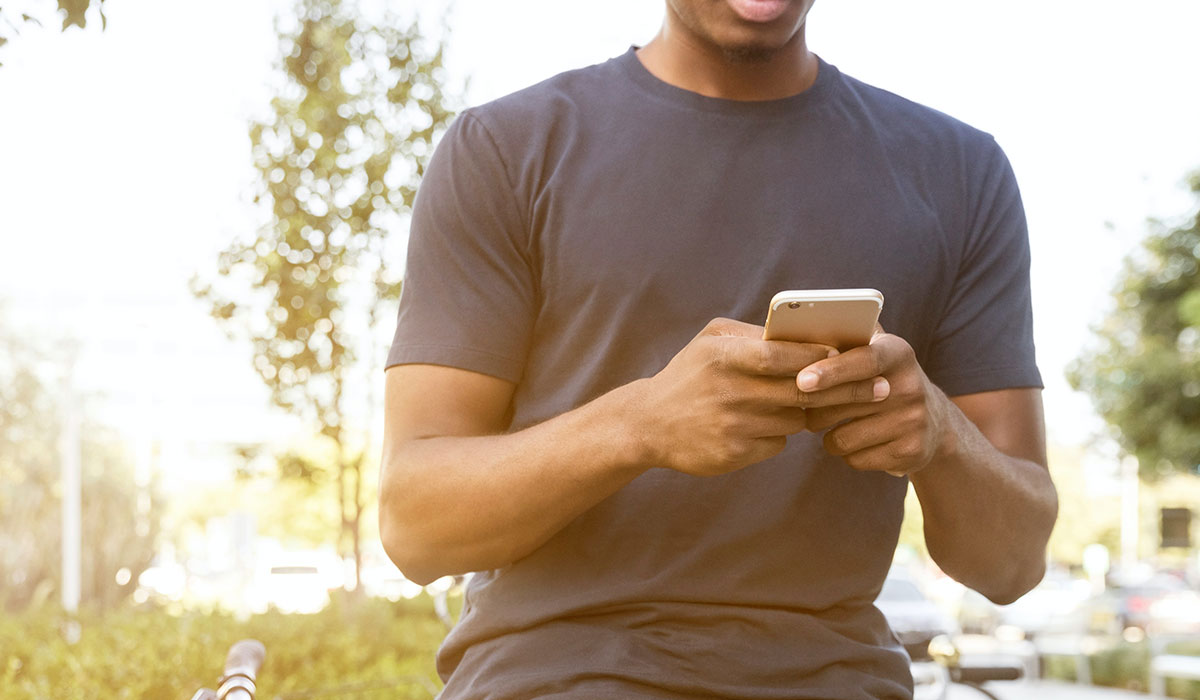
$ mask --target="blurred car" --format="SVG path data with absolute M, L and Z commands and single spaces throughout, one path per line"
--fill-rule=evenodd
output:
M 929 659 L 927 648 L 930 641 L 938 635 L 956 636 L 959 632 L 958 624 L 927 597 L 909 576 L 893 573 L 888 576 L 875 603 L 884 615 L 896 636 L 914 660 Z
M 1092 633 L 1119 635 L 1130 629 L 1153 632 L 1200 632 L 1200 594 L 1190 588 L 1180 578 L 1160 573 L 1138 582 L 1111 588 L 1083 603 L 1088 631 Z
M 888 576 L 875 602 L 876 607 L 883 613 L 897 638 L 905 648 L 911 660 L 911 667 L 914 683 L 914 700 L 943 700 L 948 694 L 949 679 L 946 670 L 931 659 L 928 648 L 933 638 L 942 635 L 954 636 L 960 631 L 953 619 L 930 600 L 909 576 L 893 570 Z
M 1085 580 L 1072 578 L 1066 575 L 1048 575 L 1036 587 L 1011 604 L 997 607 L 996 627 L 1005 626 L 1019 631 L 1018 635 L 1028 639 L 1047 634 L 1079 634 L 1085 632 L 1087 627 L 1081 609 L 1090 596 L 1092 586 Z
M 1150 621 L 1148 631 L 1153 634 L 1192 635 L 1200 634 L 1200 592 L 1189 589 L 1169 593 L 1150 603 L 1149 610 Z
M 322 551 L 281 551 L 272 556 L 257 576 L 253 608 L 257 613 L 273 607 L 284 613 L 310 614 L 318 612 L 330 603 L 330 591 L 341 587 L 344 582 L 341 560 L 330 552 Z

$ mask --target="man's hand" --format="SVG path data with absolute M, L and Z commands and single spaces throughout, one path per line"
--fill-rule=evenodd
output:
M 1044 574 L 1046 544 L 1056 517 L 1057 497 L 1046 467 L 1044 432 L 1039 389 L 1017 388 L 948 397 L 928 379 L 907 342 L 878 328 L 870 344 L 815 363 L 797 374 L 797 387 L 806 395 L 808 430 L 825 431 L 824 447 L 856 469 L 883 471 L 899 476 L 910 476 L 922 508 L 927 549 L 941 570 L 1000 604 L 1008 604 L 1033 587 Z M 879 398 L 873 403 L 848 404 L 835 395 L 838 388 L 870 382 Z M 935 461 L 939 468 L 921 471 Z
M 505 430 L 515 385 L 497 378 L 460 369 L 422 364 L 393 365 L 387 372 L 386 418 L 380 492 L 380 528 L 386 551 L 409 579 L 424 583 L 443 575 L 503 567 L 530 554 L 571 522 L 651 468 L 666 467 L 694 475 L 715 475 L 730 472 L 774 455 L 786 445 L 786 436 L 804 430 L 805 418 L 795 374 L 834 351 L 826 346 L 762 340 L 763 327 L 719 318 L 711 322 L 657 374 L 618 387 L 578 407 L 512 433 Z M 844 402 L 862 387 L 842 388 Z
M 802 402 L 807 408 L 807 429 L 817 432 L 829 429 L 824 438 L 825 450 L 834 455 L 841 456 L 855 469 L 885 471 L 896 476 L 907 476 L 928 466 L 944 445 L 949 400 L 928 378 L 918 363 L 910 345 L 900 337 L 886 333 L 879 328 L 869 344 L 817 362 L 803 369 L 796 378 L 797 386 L 804 396 Z M 860 393 L 872 392 L 873 401 L 848 403 L 843 399 L 848 387 L 858 387 Z
M 710 476 L 731 472 L 778 454 L 786 446 L 786 436 L 806 429 L 806 396 L 796 385 L 795 376 L 802 369 L 837 352 L 825 345 L 762 340 L 763 327 L 726 319 L 714 319 L 677 354 L 663 370 L 643 383 L 639 411 L 641 431 L 653 463 L 693 475 Z M 868 386 L 852 382 L 829 393 L 844 402 L 872 398 Z

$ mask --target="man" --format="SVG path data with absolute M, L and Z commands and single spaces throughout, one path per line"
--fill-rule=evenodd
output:
M 803 28 L 812 0 L 667 0 L 664 27 L 652 42 L 606 63 L 566 74 L 459 116 L 429 167 L 414 214 L 406 285 L 387 374 L 387 424 L 381 492 L 381 533 L 390 556 L 413 581 L 474 570 L 461 620 L 438 654 L 447 698 L 909 698 L 908 661 L 872 602 L 890 565 L 909 479 L 921 500 L 929 551 L 944 571 L 1000 603 L 1013 600 L 1038 582 L 1057 504 L 1045 463 L 1038 371 L 1033 363 L 1026 226 L 1011 169 L 993 139 L 948 117 L 853 80 L 808 51 Z M 767 303 L 780 289 L 876 287 L 887 297 L 881 327 L 869 345 L 838 354 L 818 345 L 761 340 Z

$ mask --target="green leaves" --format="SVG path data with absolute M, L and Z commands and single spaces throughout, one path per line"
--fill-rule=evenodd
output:
M 1098 343 L 1074 362 L 1067 373 L 1072 386 L 1090 394 L 1098 412 L 1114 429 L 1122 447 L 1139 458 L 1143 476 L 1152 477 L 1175 471 L 1196 472 L 1200 463 L 1200 218 L 1195 214 L 1174 229 L 1157 224 L 1139 252 L 1127 260 L 1123 276 L 1114 292 L 1115 308 L 1095 331 Z M 1200 178 L 1192 179 L 1192 189 L 1200 202 Z
M 1196 328 L 1200 328 L 1200 288 L 1188 290 L 1180 299 L 1177 307 L 1180 321 L 1190 327 Z
M 316 424 L 339 448 L 334 463 L 344 540 L 358 541 L 359 519 L 363 511 L 361 450 L 346 447 L 354 419 L 361 421 L 361 396 L 348 397 L 347 385 L 379 382 L 376 359 L 385 354 L 375 330 L 384 304 L 397 298 L 400 286 L 397 262 L 388 252 L 388 239 L 406 227 L 418 181 L 436 139 L 452 118 L 451 99 L 442 91 L 442 45 L 423 36 L 417 24 L 388 14 L 376 26 L 352 13 L 349 5 L 311 0 L 298 0 L 296 30 L 281 37 L 280 86 L 266 118 L 250 125 L 251 157 L 258 174 L 253 200 L 262 208 L 266 224 L 235 241 L 218 258 L 216 280 L 192 283 L 195 294 L 209 304 L 212 316 L 228 330 L 247 339 L 253 349 L 251 361 L 276 405 Z M 283 471 L 305 479 L 318 476 L 307 464 L 284 458 Z M 390 322 L 395 310 L 389 307 L 382 316 Z
M 378 351 L 346 328 L 350 315 L 367 316 L 381 299 L 395 299 L 400 282 L 383 252 L 386 235 L 406 218 L 425 161 L 435 135 L 446 126 L 451 114 L 434 73 L 441 67 L 441 46 L 428 46 L 416 26 L 393 19 L 374 27 L 330 4 L 306 0 L 298 4 L 299 30 L 284 38 L 280 65 L 288 85 L 272 102 L 272 116 L 251 126 L 252 156 L 260 177 L 256 200 L 271 211 L 271 220 L 253 237 L 236 242 L 221 255 L 220 274 L 249 282 L 220 296 L 207 289 L 197 292 L 212 304 L 213 316 L 248 329 L 256 348 L 255 364 L 279 406 L 320 421 L 341 412 L 337 403 L 344 376 L 358 355 Z M 399 83 L 429 84 L 424 96 L 392 101 Z
M 58 0 L 59 9 L 63 14 L 63 22 L 62 27 L 64 31 L 72 26 L 85 27 L 87 22 L 86 13 L 93 0 Z M 106 28 L 106 20 L 103 13 L 103 0 L 97 0 L 96 4 L 99 10 L 102 22 Z
M 85 28 L 87 23 L 87 11 L 94 4 L 101 20 L 102 30 L 107 28 L 107 19 L 103 10 L 103 0 L 58 0 L 58 10 L 62 16 L 62 31 L 66 31 L 69 27 L 74 26 Z M 14 36 L 20 34 L 20 29 L 23 25 L 32 24 L 41 27 L 43 23 L 35 16 L 22 12 L 18 19 L 14 19 L 0 5 L 0 49 L 10 41 L 11 36 L 5 36 L 3 32 L 10 32 Z

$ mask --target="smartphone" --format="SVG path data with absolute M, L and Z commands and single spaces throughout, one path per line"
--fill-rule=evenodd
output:
M 765 326 L 764 339 L 814 343 L 829 345 L 841 351 L 868 344 L 874 332 L 883 304 L 883 295 L 877 289 L 850 289 L 794 290 L 778 292 L 771 301 Z

